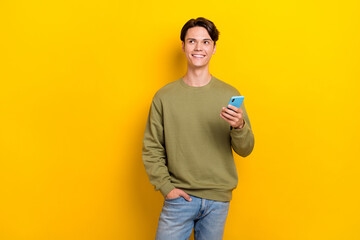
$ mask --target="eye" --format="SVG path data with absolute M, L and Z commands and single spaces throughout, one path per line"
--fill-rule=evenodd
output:
M 205 44 L 209 44 L 209 41 L 204 41 Z

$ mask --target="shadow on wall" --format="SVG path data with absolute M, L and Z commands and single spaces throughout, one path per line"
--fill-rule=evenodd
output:
M 133 194 L 133 202 L 132 206 L 137 206 L 133 211 L 137 221 L 137 225 L 139 232 L 133 234 L 134 239 L 155 239 L 156 230 L 164 199 L 159 191 L 155 191 L 153 186 L 151 185 L 142 161 L 142 144 L 145 127 L 151 102 L 143 103 L 140 109 L 141 113 L 139 115 L 140 120 L 139 121 L 140 126 L 133 132 L 135 136 L 130 146 L 136 146 L 131 158 L 131 174 L 132 178 L 128 182 L 132 184 Z M 185 74 L 186 68 L 186 62 L 184 54 L 179 46 L 179 41 L 172 40 L 166 49 L 173 49 L 173 51 L 167 51 L 161 49 L 164 54 L 158 58 L 162 58 L 157 68 L 164 69 L 159 78 L 155 75 L 154 79 L 159 79 L 160 83 L 156 84 L 157 85 L 163 86 L 179 78 Z M 154 94 L 159 89 L 155 89 L 153 93 Z M 168 63 L 166 64 L 161 64 L 161 62 Z

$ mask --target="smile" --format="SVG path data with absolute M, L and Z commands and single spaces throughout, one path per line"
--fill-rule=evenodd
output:
M 198 58 L 204 58 L 206 56 L 204 55 L 200 55 L 192 54 L 193 57 Z

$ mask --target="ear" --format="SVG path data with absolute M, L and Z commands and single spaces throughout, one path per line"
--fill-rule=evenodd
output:
M 216 43 L 214 46 L 213 53 L 212 54 L 214 55 L 216 51 Z
M 186 43 L 182 42 L 182 51 L 185 52 L 185 44 Z

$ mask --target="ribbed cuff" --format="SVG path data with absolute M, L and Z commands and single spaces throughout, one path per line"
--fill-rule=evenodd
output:
M 161 188 L 159 189 L 163 196 L 166 197 L 170 191 L 172 191 L 175 187 L 169 182 L 165 183 L 163 186 L 159 187 Z

